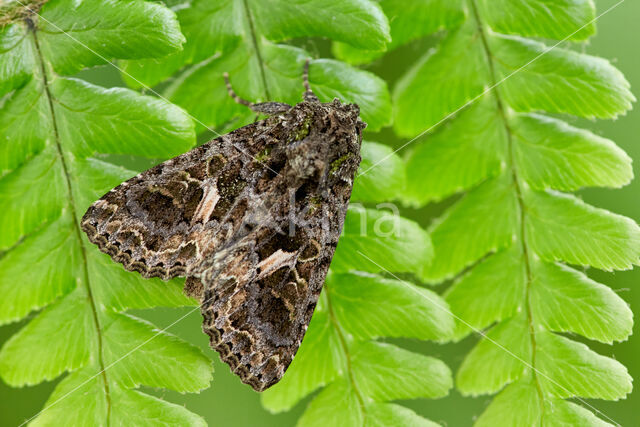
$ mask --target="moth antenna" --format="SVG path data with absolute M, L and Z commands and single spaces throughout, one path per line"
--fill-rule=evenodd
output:
M 305 91 L 302 98 L 306 101 L 312 101 L 319 102 L 318 98 L 313 92 L 310 86 L 309 79 L 309 73 L 310 59 L 307 58 L 304 65 L 303 72 L 303 83 Z
M 238 96 L 234 91 L 229 80 L 229 76 L 227 72 L 223 73 L 223 74 L 229 95 L 236 103 L 249 107 L 253 111 L 259 114 L 264 114 L 271 115 L 280 113 L 288 110 L 292 107 L 288 104 L 277 102 L 268 102 L 256 103 L 248 101 Z M 257 115 L 256 120 L 259 119 Z
M 228 93 L 229 95 L 236 103 L 250 107 L 251 107 L 255 104 L 242 98 L 237 95 L 233 89 L 230 82 L 229 78 L 229 74 L 226 72 L 224 72 L 223 75 Z

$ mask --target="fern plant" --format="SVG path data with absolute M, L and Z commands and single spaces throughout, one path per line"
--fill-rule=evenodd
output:
M 153 326 L 124 312 L 129 309 L 194 304 L 180 293 L 181 283 L 139 279 L 102 255 L 79 233 L 78 218 L 93 200 L 136 172 L 111 164 L 103 154 L 129 154 L 162 160 L 190 149 L 197 133 L 224 132 L 254 119 L 253 115 L 228 97 L 221 74 L 227 70 L 239 95 L 254 100 L 300 101 L 302 65 L 310 55 L 301 48 L 275 43 L 295 37 L 323 35 L 357 48 L 382 49 L 389 40 L 387 19 L 375 3 L 367 0 L 269 1 L 240 0 L 217 2 L 196 1 L 176 7 L 178 18 L 164 6 L 145 2 L 52 0 L 48 2 L 16 3 L 2 9 L 0 76 L 2 100 L 0 127 L 8 142 L 2 145 L 0 197 L 7 208 L 0 215 L 1 236 L 0 286 L 7 297 L 1 302 L 2 322 L 18 321 L 34 310 L 43 310 L 0 350 L 0 374 L 9 385 L 21 386 L 55 378 L 68 371 L 34 423 L 45 424 L 64 419 L 66 424 L 203 424 L 203 419 L 185 409 L 134 390 L 141 385 L 191 392 L 207 387 L 211 379 L 210 361 L 198 350 L 164 332 L 156 336 Z M 433 293 L 406 282 L 382 277 L 385 270 L 418 274 L 433 255 L 429 237 L 416 223 L 372 207 L 378 202 L 397 198 L 405 183 L 404 165 L 384 144 L 363 143 L 363 168 L 383 162 L 384 166 L 357 181 L 353 198 L 368 204 L 351 207 L 324 294 L 298 356 L 282 383 L 264 398 L 264 405 L 275 411 L 287 409 L 316 389 L 328 385 L 309 407 L 300 424 L 327 422 L 327 408 L 349 398 L 335 415 L 357 423 L 430 423 L 406 408 L 385 402 L 402 398 L 446 396 L 452 384 L 451 373 L 441 361 L 374 340 L 379 337 L 404 336 L 442 341 L 452 334 L 454 325 L 445 301 Z M 371 131 L 390 124 L 391 108 L 386 83 L 374 75 L 335 60 L 313 59 L 309 80 L 323 102 L 335 98 L 358 103 Z M 134 89 L 165 83 L 164 95 L 187 110 L 196 123 L 196 133 L 185 111 L 160 99 L 119 88 L 105 89 L 71 77 L 79 70 L 117 59 L 124 69 L 123 78 Z M 389 386 L 389 380 L 402 382 L 405 386 Z
M 420 206 L 465 192 L 430 228 L 436 258 L 421 270 L 421 279 L 433 283 L 453 280 L 445 298 L 456 316 L 456 340 L 474 331 L 488 329 L 457 372 L 457 388 L 465 395 L 500 393 L 476 421 L 476 425 L 603 425 L 608 424 L 588 410 L 584 398 L 617 400 L 631 391 L 631 379 L 625 367 L 611 358 L 603 357 L 571 338 L 570 333 L 605 343 L 624 340 L 631 334 L 632 314 L 625 302 L 611 289 L 588 278 L 578 266 L 591 266 L 607 271 L 633 268 L 640 256 L 640 231 L 634 221 L 588 205 L 569 192 L 592 186 L 618 188 L 633 178 L 629 157 L 611 141 L 562 121 L 557 115 L 610 119 L 628 111 L 634 98 L 624 77 L 608 61 L 561 47 L 547 45 L 536 39 L 582 41 L 594 34 L 595 9 L 591 0 L 559 1 L 436 0 L 420 2 L 432 15 L 425 22 L 426 27 L 450 29 L 435 51 L 426 52 L 399 82 L 394 91 L 394 130 L 403 137 L 426 136 L 412 146 L 407 157 L 407 189 L 403 197 L 407 203 Z M 402 22 L 420 13 L 399 7 L 399 1 L 382 1 L 383 10 L 396 12 L 391 22 Z M 357 61 L 365 61 L 380 54 L 361 51 Z M 349 50 L 337 44 L 333 50 L 341 56 Z
M 33 385 L 67 373 L 32 424 L 45 426 L 63 420 L 66 425 L 145 424 L 159 419 L 166 423 L 202 425 L 204 420 L 184 408 L 135 390 L 141 385 L 194 393 L 209 386 L 211 378 L 211 361 L 200 350 L 138 318 L 126 313 L 126 309 L 194 305 L 181 292 L 182 283 L 145 280 L 126 272 L 89 244 L 79 227 L 79 220 L 90 203 L 114 186 L 137 173 L 105 161 L 100 154 L 132 154 L 154 158 L 169 158 L 192 147 L 196 138 L 191 120 L 181 109 L 166 102 L 122 88 L 105 89 L 68 76 L 111 59 L 162 56 L 179 49 L 184 41 L 174 14 L 163 6 L 142 1 L 116 2 L 105 0 L 82 2 L 59 0 L 49 2 L 13 3 L 2 9 L 2 28 L 0 34 L 0 88 L 3 96 L 0 111 L 0 202 L 0 293 L 0 324 L 19 320 L 36 310 L 40 310 L 29 323 L 3 345 L 0 355 L 0 376 L 11 386 Z

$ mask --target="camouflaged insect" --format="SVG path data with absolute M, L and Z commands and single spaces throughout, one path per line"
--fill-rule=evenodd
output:
M 260 392 L 280 380 L 298 349 L 311 319 L 342 229 L 357 167 L 360 161 L 361 132 L 366 125 L 359 119 L 359 107 L 354 104 L 343 104 L 337 99 L 330 103 L 321 103 L 308 86 L 308 62 L 304 74 L 305 88 L 303 101 L 294 106 L 274 102 L 253 104 L 238 98 L 227 83 L 231 96 L 254 111 L 270 114 L 268 118 L 243 127 L 145 171 L 116 187 L 91 206 L 82 219 L 82 227 L 92 242 L 128 270 L 137 271 L 145 277 L 159 277 L 165 280 L 186 276 L 185 293 L 200 300 L 204 332 L 210 336 L 210 343 L 241 380 Z

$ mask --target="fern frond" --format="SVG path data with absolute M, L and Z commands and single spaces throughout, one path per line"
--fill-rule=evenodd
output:
M 562 400 L 568 398 L 623 399 L 631 390 L 631 378 L 623 365 L 557 333 L 569 332 L 607 343 L 626 339 L 631 334 L 632 316 L 627 304 L 614 292 L 566 264 L 596 267 L 605 271 L 631 269 L 640 257 L 640 228 L 631 220 L 588 205 L 573 195 L 562 193 L 590 186 L 621 187 L 633 178 L 629 157 L 613 142 L 537 112 L 560 113 L 589 118 L 615 118 L 629 110 L 634 99 L 622 74 L 606 60 L 560 47 L 553 48 L 530 38 L 585 40 L 594 33 L 594 7 L 592 1 L 509 1 L 469 0 L 461 3 L 466 9 L 466 20 L 446 36 L 435 52 L 426 53 L 401 80 L 393 92 L 396 104 L 395 129 L 399 135 L 412 136 L 428 131 L 407 157 L 407 202 L 418 206 L 466 192 L 430 229 L 436 255 L 432 263 L 424 268 L 420 277 L 434 283 L 455 279 L 445 298 L 458 318 L 455 336 L 460 339 L 475 330 L 490 328 L 486 337 L 468 354 L 457 375 L 457 387 L 466 395 L 499 393 L 475 425 L 607 425 L 582 406 Z M 423 109 L 415 109 L 416 102 L 427 103 Z
M 200 425 L 205 421 L 184 408 L 134 390 L 142 385 L 193 393 L 207 387 L 211 379 L 211 362 L 199 349 L 124 312 L 131 308 L 194 305 L 192 301 L 181 294 L 181 283 L 146 280 L 126 272 L 88 242 L 78 226 L 81 216 L 91 202 L 122 181 L 137 174 L 99 158 L 99 154 L 132 154 L 165 159 L 187 150 L 196 142 L 192 122 L 182 110 L 161 100 L 119 88 L 106 89 L 68 76 L 87 66 L 99 65 L 113 58 L 137 58 L 166 55 L 179 49 L 183 41 L 175 15 L 163 6 L 142 1 L 127 2 L 51 0 L 38 13 L 24 14 L 0 29 L 0 88 L 3 96 L 0 112 L 0 133 L 5 137 L 0 147 L 0 251 L 0 323 L 14 322 L 41 308 L 30 322 L 4 344 L 0 353 L 0 377 L 11 386 L 33 385 L 68 373 L 57 386 L 33 425 L 48 425 L 62 421 L 67 425 L 144 424 L 155 422 Z

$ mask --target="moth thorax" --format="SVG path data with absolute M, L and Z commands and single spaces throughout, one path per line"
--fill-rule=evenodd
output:
M 305 180 L 314 177 L 320 177 L 326 166 L 327 162 L 326 155 L 327 148 L 318 146 L 317 141 L 306 139 L 291 147 L 288 150 L 289 177 L 296 180 Z

